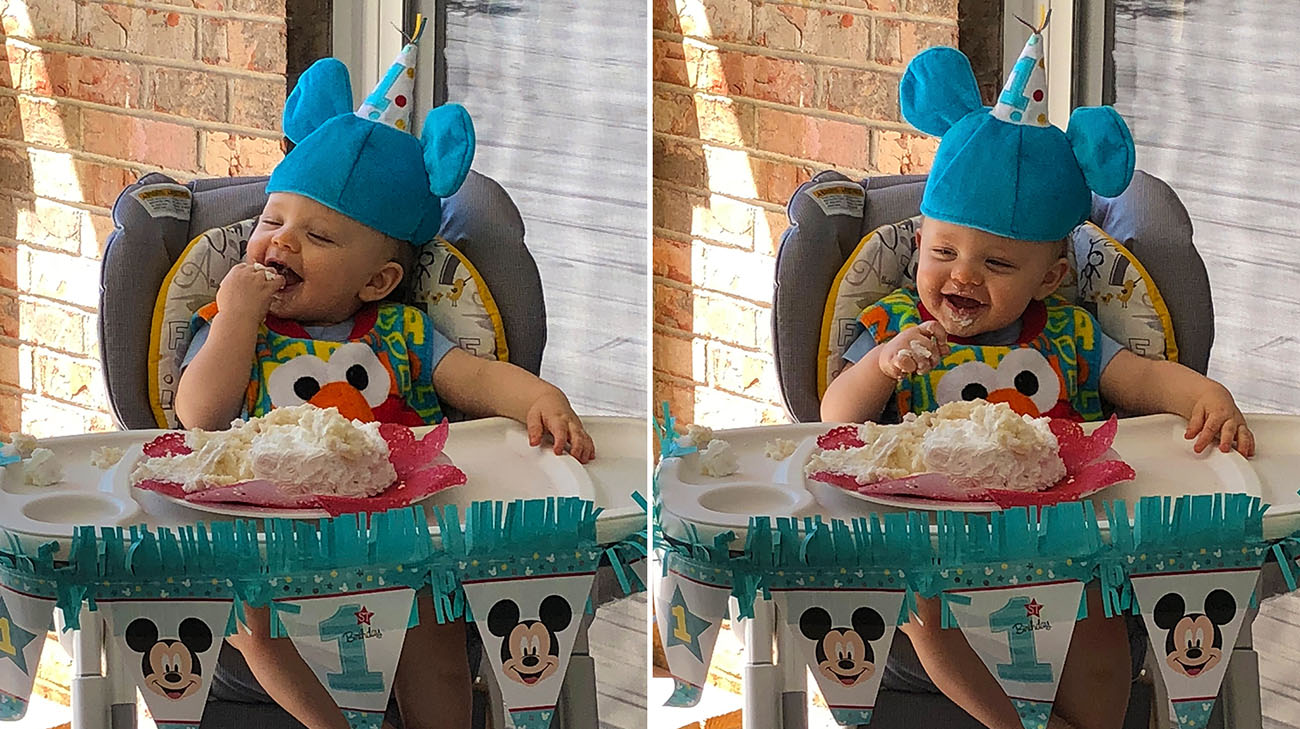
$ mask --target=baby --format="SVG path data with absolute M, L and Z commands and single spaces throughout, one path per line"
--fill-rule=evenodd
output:
M 405 106 L 413 87 L 414 39 L 382 83 L 353 114 L 347 70 L 336 58 L 319 60 L 300 79 L 284 110 L 285 136 L 295 145 L 274 171 L 266 188 L 270 195 L 248 243 L 245 258 L 222 281 L 214 304 L 200 310 L 176 396 L 175 413 L 187 428 L 221 429 L 241 414 L 258 416 L 275 407 L 307 403 L 333 408 L 353 419 L 418 425 L 440 421 L 442 401 L 469 415 L 503 415 L 525 423 L 534 446 L 549 432 L 557 455 L 566 449 L 582 463 L 594 457 L 594 444 L 562 391 L 512 364 L 481 359 L 453 346 L 420 309 L 385 300 L 412 271 L 416 246 L 434 238 L 441 218 L 439 200 L 452 194 L 467 176 L 474 148 L 473 128 L 465 109 L 450 104 L 429 113 L 420 140 L 410 134 Z M 462 728 L 470 724 L 471 690 L 463 621 L 439 625 L 426 590 L 418 596 L 420 623 L 408 630 L 392 688 L 405 726 Z M 287 639 L 270 639 L 268 609 L 249 609 L 249 632 L 229 637 L 268 694 L 304 725 L 316 729 L 348 727 L 345 717 Z
M 913 59 L 899 87 L 904 118 L 923 132 L 943 137 L 920 206 L 925 217 L 918 236 L 916 284 L 886 296 L 861 314 L 862 333 L 844 357 L 852 363 L 827 387 L 820 412 L 825 421 L 850 422 L 879 419 L 892 401 L 899 413 L 928 411 L 953 400 L 985 399 L 1005 402 L 1021 414 L 1099 420 L 1104 400 L 1131 414 L 1170 412 L 1188 419 L 1185 435 L 1198 453 L 1211 445 L 1253 456 L 1255 439 L 1228 390 L 1180 364 L 1139 357 L 1105 335 L 1090 313 L 1051 296 L 1067 273 L 1065 250 L 1068 235 L 1091 211 L 1091 192 L 1113 197 L 1127 188 L 1133 173 L 1134 146 L 1123 119 L 1110 107 L 1076 109 L 1065 133 L 1047 123 L 1041 34 L 1033 33 L 994 109 L 983 108 L 967 58 L 952 48 L 932 48 Z M 1122 725 L 1130 683 L 1130 642 L 1124 618 L 1105 619 L 1095 584 L 1088 589 L 1089 617 L 1076 625 L 1049 726 L 1106 729 Z M 1012 704 L 958 630 L 940 630 L 939 600 L 921 601 L 917 618 L 902 626 L 932 682 L 985 726 L 1010 729 L 1022 725 Z

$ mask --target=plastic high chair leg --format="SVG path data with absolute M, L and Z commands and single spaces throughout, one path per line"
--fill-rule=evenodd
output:
M 599 725 L 597 713 L 597 692 L 594 660 L 589 653 L 588 632 L 594 616 L 584 615 L 583 623 L 577 633 L 568 668 L 561 689 L 559 707 L 559 722 L 552 724 L 558 729 L 597 729 Z
M 73 677 L 70 685 L 72 717 L 73 729 L 93 729 L 110 726 L 109 695 L 108 680 L 101 674 L 101 665 L 104 634 L 102 616 L 83 607 L 80 618 L 81 628 L 73 633 Z
M 1246 614 L 1227 668 L 1220 694 L 1225 727 L 1236 729 L 1261 729 L 1262 723 L 1259 664 L 1258 655 L 1253 649 L 1253 622 L 1258 613 L 1258 609 L 1249 609 Z
M 742 729 L 776 729 L 782 726 L 781 711 L 782 667 L 773 662 L 773 637 L 775 625 L 775 609 L 773 601 L 755 600 L 754 605 L 755 618 L 744 621 L 745 641 L 745 662 L 743 680 L 745 694 L 742 721 Z

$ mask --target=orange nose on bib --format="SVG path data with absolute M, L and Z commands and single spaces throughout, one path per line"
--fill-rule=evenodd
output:
M 359 390 L 346 382 L 334 382 L 324 385 L 308 402 L 320 408 L 335 407 L 343 417 L 364 422 L 373 422 L 375 418 L 373 411 Z
M 1013 388 L 1004 388 L 990 393 L 985 399 L 991 403 L 1007 403 L 1015 413 L 1022 415 L 1028 415 L 1035 418 L 1040 417 L 1041 413 L 1033 401 L 1028 397 Z

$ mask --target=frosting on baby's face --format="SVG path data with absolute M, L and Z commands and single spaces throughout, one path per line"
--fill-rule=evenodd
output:
M 1004 328 L 1020 318 L 1032 300 L 1045 298 L 1056 289 L 1068 269 L 1059 243 L 1014 240 L 976 229 L 926 217 L 918 234 L 917 287 L 922 303 L 950 335 L 970 337 Z

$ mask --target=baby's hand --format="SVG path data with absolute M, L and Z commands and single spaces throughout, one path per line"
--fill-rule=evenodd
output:
M 531 446 L 537 446 L 541 444 L 544 433 L 549 432 L 554 440 L 554 452 L 558 455 L 562 454 L 567 446 L 571 455 L 581 463 L 586 463 L 596 456 L 594 443 L 563 393 L 552 387 L 550 390 L 535 400 L 529 409 L 525 419 Z
M 260 323 L 266 316 L 274 296 L 285 284 L 284 278 L 270 269 L 264 267 L 256 268 L 254 263 L 244 261 L 239 263 L 231 269 L 223 279 L 216 294 L 216 299 L 219 313 L 234 319 Z
M 1184 437 L 1189 440 L 1195 438 L 1194 451 L 1199 454 L 1218 439 L 1220 452 L 1230 452 L 1235 441 L 1237 452 L 1246 457 L 1254 456 L 1255 449 L 1254 436 L 1228 390 L 1218 383 L 1210 381 L 1209 385 L 1196 401 Z
M 938 366 L 943 356 L 947 355 L 950 351 L 946 332 L 938 322 L 933 320 L 904 330 L 881 346 L 879 361 L 880 369 L 884 375 L 897 381 L 910 374 L 923 374 Z

